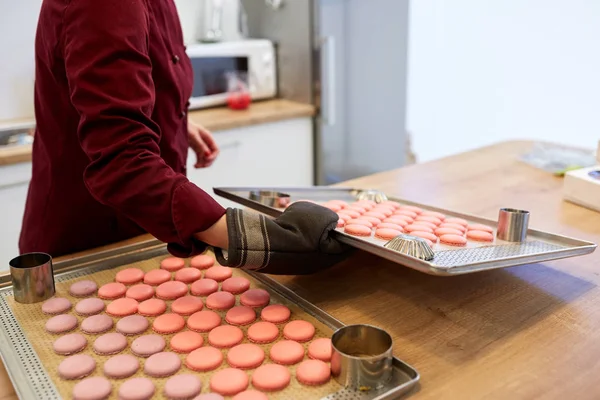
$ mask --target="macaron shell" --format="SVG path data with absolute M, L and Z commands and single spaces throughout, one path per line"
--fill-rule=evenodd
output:
M 256 320 L 256 314 L 254 310 L 250 307 L 246 306 L 236 306 L 227 311 L 225 318 L 228 323 L 234 325 L 248 325 Z
M 162 260 L 160 266 L 161 268 L 170 272 L 173 272 L 185 267 L 185 262 L 183 259 L 175 257 L 169 257 Z
M 213 374 L 210 380 L 210 389 L 215 392 L 225 396 L 233 396 L 243 391 L 248 387 L 249 381 L 248 375 L 243 370 L 232 368 L 226 368 Z
M 311 342 L 308 348 L 308 356 L 313 359 L 322 360 L 320 361 L 328 362 L 331 360 L 332 352 L 332 344 L 330 338 L 318 338 Z
M 191 268 L 183 268 L 177 271 L 176 271 L 174 279 L 185 283 L 191 283 L 201 278 L 202 274 L 200 270 L 195 268 Z
M 427 232 L 421 231 L 414 231 L 409 234 L 412 236 L 414 236 L 422 238 L 429 240 L 433 242 L 436 242 L 438 238 L 434 233 Z
M 208 310 L 204 310 L 195 313 L 191 315 L 188 319 L 186 323 L 188 328 L 194 331 L 201 332 L 208 332 L 222 324 L 221 317 L 216 313 L 212 311 Z
M 244 391 L 239 393 L 232 398 L 232 400 L 268 400 L 268 399 L 267 395 L 263 393 L 256 390 L 246 390 Z
M 344 229 L 344 232 L 351 235 L 358 236 L 370 236 L 371 234 L 371 228 L 368 227 L 363 225 L 349 225 L 347 224 Z
M 152 298 L 141 302 L 138 306 L 138 314 L 145 316 L 157 316 L 162 314 L 166 311 L 167 307 L 166 302 L 160 299 Z
M 262 289 L 250 289 L 243 293 L 240 297 L 240 304 L 251 307 L 263 307 L 269 304 L 270 300 L 270 295 L 266 290 Z
M 424 224 L 419 224 L 415 222 L 415 223 L 412 224 L 405 227 L 404 228 L 405 231 L 410 233 L 415 231 L 426 232 L 433 234 L 434 230 L 431 227 Z
M 81 330 L 86 333 L 91 334 L 96 334 L 103 333 L 109 330 L 114 326 L 114 322 L 112 318 L 104 314 L 98 314 L 86 318 L 82 321 L 81 326 Z
M 82 350 L 87 346 L 87 339 L 82 335 L 78 333 L 74 333 L 70 334 L 64 335 L 55 340 L 53 344 L 53 348 L 56 353 L 60 355 L 69 355 L 77 353 Z
M 80 315 L 84 316 L 88 316 L 97 314 L 103 311 L 106 307 L 104 301 L 98 298 L 94 297 L 90 297 L 82 300 L 78 302 L 75 306 L 75 312 Z
M 212 279 L 208 279 L 200 279 L 191 284 L 191 293 L 196 296 L 207 296 L 218 291 L 218 282 Z
M 140 363 L 138 359 L 134 356 L 127 354 L 120 354 L 122 355 L 117 355 L 110 358 L 104 363 L 103 370 L 104 374 L 108 377 L 118 379 L 122 379 L 127 378 L 133 375 L 138 371 L 140 367 Z
M 230 308 L 235 305 L 235 296 L 228 292 L 219 291 L 211 294 L 206 298 L 206 306 L 211 309 L 216 310 L 225 310 Z
M 222 290 L 229 292 L 233 294 L 238 294 L 242 293 L 246 291 L 250 288 L 250 281 L 243 277 L 231 277 L 222 282 Z
M 73 330 L 78 326 L 78 321 L 76 317 L 72 315 L 68 314 L 62 314 L 53 317 L 48 320 L 45 325 L 45 329 L 50 333 L 57 334 L 68 332 Z
M 150 271 L 145 274 L 143 282 L 146 284 L 153 286 L 157 286 L 161 284 L 171 280 L 171 274 L 169 271 L 162 269 L 155 269 Z
M 96 369 L 96 361 L 90 356 L 86 354 L 77 354 L 65 358 L 58 366 L 57 370 L 60 377 L 67 380 L 80 379 L 89 375 Z
M 269 322 L 277 324 L 283 323 L 288 321 L 291 315 L 291 312 L 289 308 L 283 305 L 277 304 L 273 304 L 264 308 L 261 312 L 261 319 L 266 322 Z
M 137 313 L 139 303 L 134 299 L 125 297 L 125 298 L 116 299 L 107 305 L 106 309 L 106 313 L 113 316 L 120 317 L 131 315 Z
M 180 374 L 170 378 L 166 381 L 163 392 L 166 398 L 174 400 L 189 399 L 199 394 L 202 388 L 202 383 L 197 376 L 190 374 Z
M 152 377 L 163 377 L 170 376 L 177 372 L 181 367 L 181 360 L 177 354 L 172 352 L 160 352 L 150 356 L 144 364 L 144 373 Z
M 187 367 L 192 370 L 202 372 L 211 371 L 221 366 L 223 359 L 223 355 L 221 351 L 213 347 L 205 346 L 207 347 L 201 347 L 191 352 L 186 358 L 185 362 Z
M 290 370 L 286 367 L 278 364 L 266 364 L 257 368 L 252 375 L 252 385 L 258 389 L 263 391 L 270 392 L 282 390 L 289 385 L 291 378 Z
M 440 227 L 435 230 L 435 235 L 440 236 L 446 234 L 463 235 L 463 231 L 454 228 L 444 227 Z
M 209 332 L 208 336 L 208 340 L 211 345 L 217 348 L 229 348 L 234 346 L 242 342 L 243 338 L 243 333 L 241 329 L 237 327 L 228 325 L 222 325 L 215 328 Z
M 315 385 L 320 385 L 328 382 L 330 378 L 331 373 L 329 365 L 322 361 L 318 360 L 306 360 L 299 364 L 296 370 L 296 377 L 299 382 L 303 384 L 312 386 Z
M 304 347 L 300 343 L 290 340 L 284 340 L 278 342 L 272 346 L 269 355 L 272 361 L 278 364 L 285 365 L 292 365 L 297 363 L 301 361 L 304 357 Z
M 272 342 L 276 340 L 279 336 L 279 329 L 274 323 L 263 321 L 256 323 L 249 327 L 247 334 L 248 338 L 251 342 L 263 344 Z
M 112 332 L 99 336 L 94 342 L 93 348 L 96 353 L 100 355 L 111 355 L 116 354 L 122 351 L 126 348 L 128 344 L 127 340 L 124 335 L 120 333 Z
M 112 282 L 101 286 L 98 290 L 98 297 L 109 300 L 116 299 L 124 296 L 127 290 L 126 286 L 124 284 L 117 282 Z
M 400 216 L 393 216 L 391 217 L 386 219 L 381 223 L 390 223 L 394 224 L 399 225 L 403 228 L 413 223 L 413 221 L 410 217 Z
M 459 231 L 462 233 L 463 233 L 467 230 L 466 226 L 465 226 L 455 223 L 444 222 L 438 227 L 443 228 L 451 228 Z
M 155 332 L 162 334 L 166 334 L 178 332 L 185 327 L 185 322 L 184 318 L 180 315 L 175 313 L 168 313 L 156 317 L 153 323 L 152 327 Z
M 187 295 L 174 300 L 171 306 L 171 310 L 175 313 L 186 316 L 202 310 L 204 305 L 201 299 L 195 296 Z
M 401 208 L 399 209 L 392 214 L 395 215 L 404 215 L 409 217 L 413 219 L 417 218 L 418 214 L 416 212 L 403 208 Z
M 208 268 L 205 272 L 204 279 L 212 279 L 218 282 L 222 282 L 231 277 L 233 272 L 231 268 L 222 266 L 215 266 Z
M 375 237 L 385 240 L 390 240 L 402 234 L 402 232 L 398 230 L 386 228 L 378 228 L 375 232 Z
M 53 315 L 61 314 L 66 312 L 70 310 L 72 306 L 72 304 L 68 299 L 59 297 L 55 297 L 47 300 L 42 304 L 42 312 L 46 314 Z
M 73 400 L 103 400 L 108 398 L 112 392 L 112 385 L 110 381 L 103 377 L 90 377 L 79 382 L 73 387 L 72 394 Z
M 185 283 L 178 281 L 169 281 L 159 285 L 156 289 L 156 295 L 159 299 L 168 300 L 173 300 L 180 297 L 185 296 L 188 292 L 188 287 Z
M 465 219 L 453 217 L 449 217 L 451 218 L 446 218 L 444 222 L 447 223 L 451 223 L 461 225 L 464 227 L 467 227 L 468 225 L 468 221 L 465 220 Z
M 199 348 L 203 345 L 203 337 L 199 333 L 192 331 L 186 331 L 175 334 L 171 339 L 170 344 L 171 349 L 175 352 L 180 353 L 189 353 Z
M 98 285 L 94 281 L 88 280 L 84 280 L 73 283 L 68 290 L 70 294 L 75 297 L 85 297 L 90 296 L 96 293 L 98 289 Z
M 148 329 L 149 325 L 149 321 L 143 316 L 139 315 L 131 315 L 120 319 L 116 325 L 116 331 L 125 335 L 136 335 L 140 334 L 144 332 Z
M 199 255 L 194 257 L 193 257 L 190 262 L 190 266 L 201 270 L 207 269 L 211 267 L 215 264 L 215 259 L 212 257 L 208 255 Z
M 137 283 L 142 282 L 145 274 L 141 269 L 137 268 L 128 268 L 117 272 L 115 277 L 115 281 L 122 283 L 126 285 L 131 285 Z
M 426 215 L 423 213 L 415 219 L 415 223 L 420 222 L 430 222 L 437 226 L 438 226 L 442 223 L 442 219 L 439 218 L 433 215 Z
M 382 223 L 378 225 L 378 229 L 383 229 L 383 228 L 387 229 L 391 229 L 396 230 L 402 232 L 404 232 L 404 228 L 403 230 L 402 225 L 394 223 L 386 222 L 382 222 Z
M 289 340 L 293 340 L 299 342 L 305 342 L 310 340 L 314 337 L 315 333 L 315 327 L 310 322 L 302 320 L 296 320 L 292 321 L 285 325 L 283 332 L 284 337 Z
M 153 396 L 156 390 L 153 381 L 147 378 L 142 377 L 140 378 L 134 378 L 130 379 L 123 383 L 119 389 L 118 396 L 119 394 L 119 400 L 150 400 Z
M 467 232 L 467 238 L 471 240 L 485 242 L 491 242 L 494 240 L 494 236 L 491 232 L 475 230 L 471 230 Z
M 131 298 L 139 302 L 147 300 L 153 297 L 155 292 L 154 288 L 150 285 L 146 284 L 138 284 L 130 287 L 127 291 L 125 296 L 128 298 Z
M 369 228 L 373 228 L 374 224 L 370 221 L 361 217 L 362 218 L 354 219 L 347 221 L 346 225 L 361 225 Z M 379 223 L 381 222 L 380 220 Z
M 441 243 L 449 245 L 458 246 L 462 246 L 466 245 L 467 241 L 467 239 L 463 236 L 448 234 L 444 235 L 443 235 L 439 238 Z
M 264 351 L 258 345 L 246 343 L 238 345 L 230 349 L 227 354 L 227 362 L 231 367 L 243 369 L 252 369 L 261 365 L 265 357 Z
M 156 353 L 162 352 L 166 346 L 165 339 L 161 335 L 151 334 L 138 337 L 132 342 L 131 347 L 131 351 L 135 354 L 141 357 L 148 357 Z

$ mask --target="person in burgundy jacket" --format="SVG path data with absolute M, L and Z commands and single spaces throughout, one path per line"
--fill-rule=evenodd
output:
M 276 220 L 258 214 L 234 209 L 225 210 L 208 194 L 186 179 L 186 162 L 188 145 L 197 153 L 197 167 L 209 167 L 219 152 L 210 132 L 188 121 L 187 108 L 193 82 L 191 63 L 186 55 L 179 18 L 173 0 L 43 0 L 36 36 L 35 131 L 33 150 L 33 169 L 19 243 L 21 252 L 46 252 L 55 257 L 115 242 L 148 232 L 167 244 L 170 252 L 176 256 L 187 257 L 202 252 L 207 245 L 214 246 L 221 264 L 281 274 L 309 273 L 334 264 L 347 254 L 345 247 L 329 235 L 337 223 L 337 215 L 330 210 L 305 202 L 293 204 Z

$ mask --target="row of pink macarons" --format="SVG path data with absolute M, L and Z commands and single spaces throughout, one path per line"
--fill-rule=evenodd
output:
M 462 218 L 449 217 L 439 212 L 425 210 L 419 207 L 401 204 L 393 201 L 385 201 L 381 203 L 365 200 L 349 203 L 339 200 L 333 200 L 322 204 L 322 205 L 338 213 L 339 219 L 338 224 L 339 228 L 345 227 L 344 232 L 357 236 L 370 236 L 374 228 L 374 237 L 384 240 L 389 240 L 401 234 L 406 233 L 423 238 L 431 246 L 439 240 L 445 244 L 459 246 L 465 245 L 468 239 L 481 242 L 490 242 L 494 239 L 493 228 L 480 224 L 470 224 Z

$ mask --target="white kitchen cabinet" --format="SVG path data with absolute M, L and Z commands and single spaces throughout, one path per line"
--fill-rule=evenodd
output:
M 188 159 L 188 178 L 197 185 L 212 195 L 224 206 L 236 206 L 235 204 L 215 195 L 212 187 L 227 186 L 311 186 L 313 182 L 313 157 L 312 118 L 298 118 L 287 120 L 222 131 L 214 132 L 215 139 L 220 147 L 220 155 L 211 167 L 204 169 L 194 169 L 195 155 L 191 150 Z
M 8 262 L 19 254 L 18 243 L 29 183 L 31 176 L 31 163 L 21 163 L 17 164 L 0 167 L 0 271 L 8 270 Z

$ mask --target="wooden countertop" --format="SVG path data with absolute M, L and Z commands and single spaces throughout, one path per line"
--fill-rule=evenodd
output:
M 226 107 L 222 107 L 203 110 L 191 111 L 189 115 L 194 121 L 204 126 L 208 129 L 214 132 L 230 129 L 302 117 L 313 117 L 315 110 L 314 106 L 282 99 L 273 99 L 253 103 L 247 110 L 235 111 Z M 31 161 L 31 157 L 32 145 L 19 146 L 0 148 L 0 166 Z
M 455 277 L 435 277 L 404 268 L 360 251 L 342 264 L 316 275 L 301 277 L 279 277 L 281 281 L 318 306 L 345 323 L 365 323 L 380 326 L 394 335 L 394 354 L 417 368 L 421 375 L 421 386 L 414 399 L 596 399 L 600 397 L 600 387 L 597 382 L 600 371 L 600 251 L 591 255 L 545 263 Z M 379 189 L 402 198 L 495 219 L 499 208 L 508 206 L 531 210 L 531 227 L 600 243 L 600 214 L 562 201 L 561 196 L 562 180 L 518 162 L 515 158 L 531 146 L 529 142 L 507 142 L 432 162 L 415 165 L 347 182 L 343 185 Z M 0 371 L 0 400 L 16 399 L 5 372 Z

